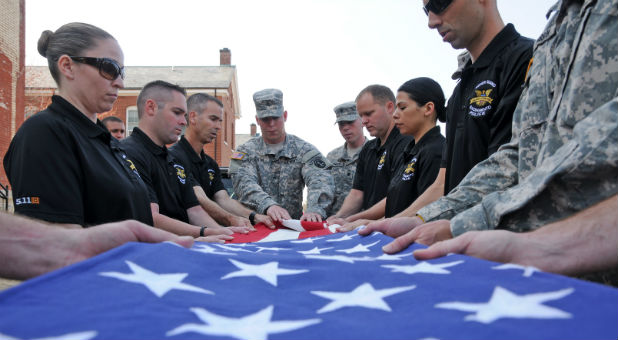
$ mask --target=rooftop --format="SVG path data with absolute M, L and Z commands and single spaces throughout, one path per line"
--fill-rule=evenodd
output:
M 214 88 L 227 89 L 231 85 L 235 86 L 236 67 L 227 65 L 225 66 L 125 66 L 126 77 L 124 81 L 125 89 L 140 89 L 146 84 L 151 81 L 159 79 L 174 83 L 189 89 L 194 88 Z M 26 88 L 56 88 L 56 85 L 52 78 L 47 66 L 26 66 Z

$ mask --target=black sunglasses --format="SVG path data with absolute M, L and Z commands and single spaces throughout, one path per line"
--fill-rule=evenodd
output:
M 451 4 L 453 0 L 429 0 L 427 4 L 422 8 L 427 16 L 431 10 L 434 14 L 439 14 L 445 10 Z
M 108 58 L 83 57 L 73 56 L 68 56 L 73 60 L 77 62 L 82 63 L 93 66 L 98 68 L 100 75 L 106 79 L 113 81 L 119 76 L 124 80 L 125 76 L 124 67 L 119 66 L 115 60 Z

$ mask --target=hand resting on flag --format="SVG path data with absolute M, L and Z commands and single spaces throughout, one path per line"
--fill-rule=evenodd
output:
M 112 223 L 81 229 L 68 229 L 47 224 L 35 220 L 2 213 L 0 219 L 0 277 L 23 280 L 42 274 L 91 257 L 128 242 L 144 242 L 153 243 L 167 241 L 171 241 L 188 248 L 193 245 L 193 238 L 187 236 L 181 237 L 165 231 L 151 227 L 133 220 Z

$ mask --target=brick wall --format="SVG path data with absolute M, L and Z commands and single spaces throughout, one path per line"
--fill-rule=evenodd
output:
M 25 31 L 24 22 L 25 5 L 24 0 L 1 0 L 0 5 L 0 158 L 4 158 L 10 142 L 18 127 L 24 120 L 24 92 L 25 76 L 24 67 Z M 8 182 L 3 167 L 0 167 L 0 183 L 7 186 Z

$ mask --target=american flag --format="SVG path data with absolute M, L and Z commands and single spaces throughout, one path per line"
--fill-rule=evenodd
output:
M 618 339 L 618 290 L 613 288 L 515 265 L 495 263 L 460 255 L 453 255 L 429 261 L 416 261 L 410 252 L 422 246 L 414 245 L 402 253 L 390 256 L 382 253 L 381 247 L 393 239 L 378 233 L 363 237 L 353 231 L 309 238 L 263 243 L 229 244 L 196 243 L 191 250 L 170 243 L 152 244 L 130 243 L 85 261 L 25 282 L 0 294 L 0 339 L 387 339 Z

